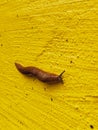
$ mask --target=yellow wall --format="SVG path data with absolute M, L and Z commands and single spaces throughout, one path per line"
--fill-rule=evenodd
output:
M 98 39 L 98 15 L 97 0 L 0 0 L 0 130 L 89 130 L 91 129 L 98 130 Z M 48 85 L 43 83 L 39 81 L 35 78 L 29 78 L 19 73 L 15 67 L 14 62 L 22 63 L 25 66 L 31 65 L 36 66 L 46 71 L 47 71 L 59 74 L 64 70 L 67 70 L 63 75 L 64 84 Z

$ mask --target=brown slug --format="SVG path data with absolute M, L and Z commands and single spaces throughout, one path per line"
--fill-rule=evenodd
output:
M 47 83 L 52 83 L 50 84 L 55 83 L 61 83 L 59 82 L 63 83 L 62 76 L 62 75 L 65 71 L 65 70 L 59 75 L 47 72 L 44 71 L 36 67 L 31 66 L 25 67 L 18 63 L 15 63 L 16 68 L 23 74 L 27 75 L 34 76 L 41 81 Z

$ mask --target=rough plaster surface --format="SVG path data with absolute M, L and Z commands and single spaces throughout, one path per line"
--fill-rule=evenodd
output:
M 98 33 L 98 4 L 97 0 L 40 0 L 0 0 L 0 130 L 89 130 L 91 129 L 98 130 Z M 43 83 L 39 81 L 35 78 L 29 78 L 19 73 L 16 69 L 14 63 L 18 62 L 26 66 L 31 65 L 36 66 L 44 70 L 55 73 L 59 74 L 64 70 L 66 71 L 63 76 L 64 84 L 48 85 Z

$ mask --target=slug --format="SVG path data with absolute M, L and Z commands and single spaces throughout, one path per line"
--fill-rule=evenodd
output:
M 15 63 L 15 65 L 19 72 L 21 72 L 23 74 L 27 75 L 34 76 L 41 81 L 47 83 L 52 83 L 50 84 L 57 83 L 61 83 L 59 82 L 63 83 L 62 76 L 62 75 L 65 71 L 65 70 L 59 75 L 47 72 L 44 71 L 36 67 L 31 66 L 25 67 L 18 63 Z

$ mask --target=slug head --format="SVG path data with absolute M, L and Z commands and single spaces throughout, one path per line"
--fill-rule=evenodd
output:
M 65 71 L 65 69 L 58 77 L 59 82 L 63 83 L 62 76 Z

